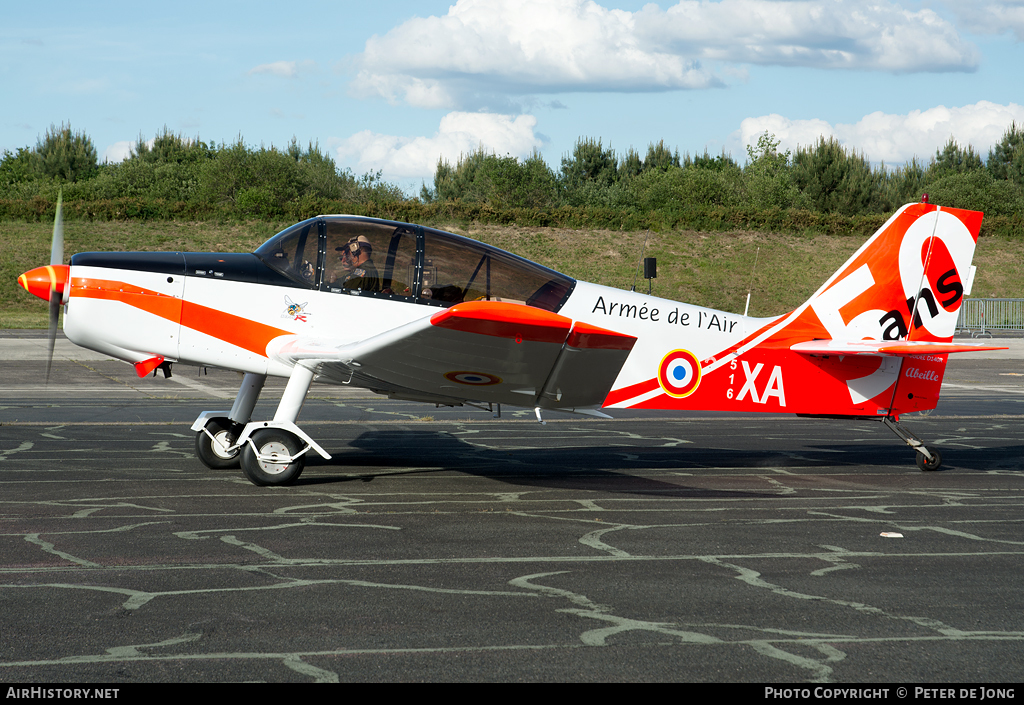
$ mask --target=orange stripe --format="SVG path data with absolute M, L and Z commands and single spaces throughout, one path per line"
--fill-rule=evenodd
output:
M 178 324 L 181 316 L 181 300 L 176 297 L 151 293 L 143 293 L 135 291 L 125 291 L 102 288 L 77 289 L 73 284 L 72 295 L 78 297 L 118 301 Z
M 152 290 L 122 281 L 114 280 L 95 279 L 82 277 L 77 277 L 72 279 L 72 288 L 78 289 L 78 288 L 91 290 L 96 289 L 108 290 L 115 292 L 124 292 L 138 294 L 144 294 L 155 297 L 178 298 L 171 295 Z M 81 291 L 75 295 L 84 295 Z
M 72 282 L 72 292 L 73 296 L 117 301 L 213 337 L 265 357 L 267 345 L 272 339 L 290 332 L 169 295 L 118 281 L 81 278 L 75 278 Z
M 181 325 L 206 334 L 265 357 L 268 343 L 273 339 L 282 335 L 291 335 L 290 331 L 280 329 L 188 301 L 183 301 L 181 316 Z

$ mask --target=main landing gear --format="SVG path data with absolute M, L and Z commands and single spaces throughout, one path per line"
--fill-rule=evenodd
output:
M 266 428 L 254 431 L 241 452 L 241 465 L 244 472 L 251 482 L 259 486 L 289 484 L 298 478 L 305 466 L 306 454 L 310 447 L 294 434 L 279 428 Z
M 923 471 L 933 471 L 939 469 L 942 461 L 940 451 L 925 446 L 923 441 L 910 431 L 900 424 L 898 416 L 885 416 L 881 421 L 900 438 L 917 452 L 917 465 Z
M 251 416 L 267 376 L 246 372 L 231 412 L 216 411 L 202 413 L 192 425 L 192 430 L 196 432 L 196 455 L 208 468 L 221 469 L 240 466 L 248 479 L 256 485 L 285 485 L 294 482 L 304 469 L 308 451 L 313 450 L 327 460 L 331 457 L 302 430 L 295 423 L 314 375 L 311 369 L 296 364 L 272 422 L 251 422 Z

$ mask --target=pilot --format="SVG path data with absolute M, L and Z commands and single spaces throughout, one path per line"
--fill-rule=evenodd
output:
M 378 271 L 372 260 L 372 245 L 365 236 L 352 237 L 345 245 L 335 248 L 339 255 L 342 270 L 340 274 L 331 285 L 335 287 L 368 291 L 380 291 L 381 285 Z

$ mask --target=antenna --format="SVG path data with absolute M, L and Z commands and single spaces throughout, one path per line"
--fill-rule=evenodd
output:
M 755 262 L 751 274 L 751 278 L 750 283 L 748 287 L 748 292 L 746 300 L 746 304 L 745 309 L 743 314 L 745 318 L 748 314 L 754 275 L 759 257 L 759 246 L 758 246 L 755 257 Z
M 637 277 L 639 273 L 640 268 L 643 263 L 646 247 L 649 237 L 650 233 L 650 229 L 648 229 L 647 232 L 636 271 L 635 270 L 634 280 L 631 286 L 630 291 L 635 291 L 635 286 Z

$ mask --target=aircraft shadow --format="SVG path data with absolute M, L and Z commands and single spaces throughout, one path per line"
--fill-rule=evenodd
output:
M 587 489 L 637 494 L 685 497 L 768 497 L 769 493 L 698 488 L 641 476 L 640 472 L 660 469 L 683 473 L 731 469 L 814 468 L 845 469 L 858 473 L 895 465 L 906 466 L 907 472 L 918 472 L 912 450 L 896 442 L 875 444 L 845 444 L 806 446 L 791 450 L 760 447 L 732 449 L 702 447 L 690 444 L 669 448 L 638 445 L 602 444 L 567 447 L 535 447 L 537 439 L 522 439 L 522 448 L 504 439 L 502 448 L 475 443 L 446 431 L 381 430 L 364 432 L 350 442 L 347 448 L 331 449 L 333 460 L 310 457 L 307 466 L 323 469 L 364 467 L 362 474 L 303 476 L 297 484 L 366 481 L 397 474 L 456 472 L 487 477 L 518 486 Z M 981 449 L 942 447 L 943 470 L 1023 470 L 1024 445 L 1015 445 Z

